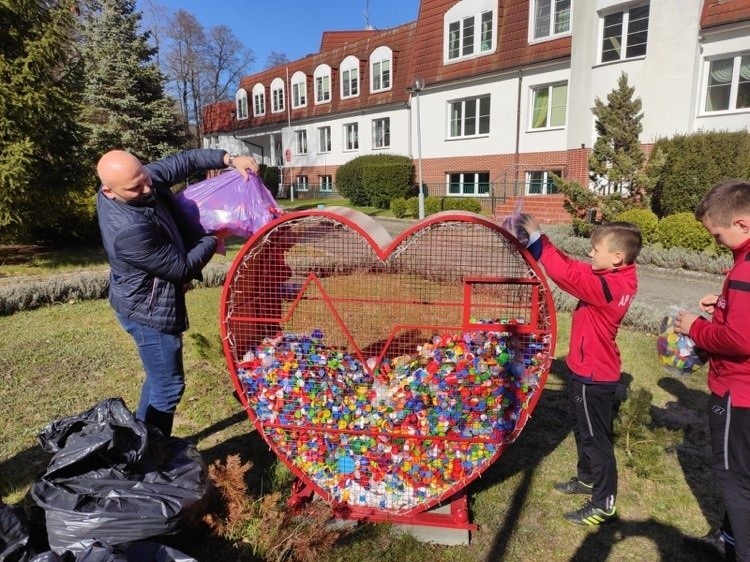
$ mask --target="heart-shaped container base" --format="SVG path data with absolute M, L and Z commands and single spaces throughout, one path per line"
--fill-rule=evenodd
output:
M 551 295 L 537 266 L 513 237 L 489 220 L 470 213 L 443 213 L 423 220 L 394 240 L 374 221 L 347 208 L 284 215 L 251 238 L 238 255 L 229 272 L 222 297 L 223 331 L 227 360 L 233 380 L 253 423 L 277 455 L 295 474 L 331 504 L 365 507 L 400 514 L 415 514 L 449 498 L 486 470 L 521 432 L 542 391 L 554 351 L 555 321 Z

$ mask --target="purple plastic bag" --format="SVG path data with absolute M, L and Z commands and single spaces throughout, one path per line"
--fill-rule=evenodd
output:
M 200 226 L 208 233 L 223 231 L 242 238 L 247 238 L 270 221 L 280 216 L 283 212 L 258 175 L 249 172 L 249 178 L 246 182 L 238 171 L 224 172 L 218 176 L 193 184 L 176 195 L 177 203 L 189 219 Z
M 521 222 L 523 207 L 523 199 L 521 196 L 518 200 L 515 208 L 513 214 L 504 218 L 501 224 L 501 227 L 515 236 L 522 245 L 526 246 L 529 240 L 529 236 L 526 230 L 522 227 Z

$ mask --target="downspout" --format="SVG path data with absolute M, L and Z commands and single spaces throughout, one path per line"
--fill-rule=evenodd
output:
M 520 136 L 521 114 L 522 77 L 523 69 L 519 67 L 518 72 L 517 99 L 516 127 L 515 136 L 514 168 L 514 196 L 517 196 L 520 156 Z

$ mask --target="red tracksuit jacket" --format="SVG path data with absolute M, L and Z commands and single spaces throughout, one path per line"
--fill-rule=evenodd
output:
M 621 361 L 616 336 L 621 322 L 637 292 L 637 277 L 635 264 L 608 270 L 594 271 L 590 264 L 571 259 L 555 247 L 546 236 L 541 235 L 542 249 L 540 260 L 550 278 L 564 291 L 579 299 L 572 320 L 569 351 L 566 362 L 571 371 L 583 380 L 595 383 L 616 383 L 621 377 Z
M 722 291 L 714 310 L 712 322 L 701 317 L 692 324 L 689 334 L 698 347 L 708 351 L 710 355 L 708 378 L 709 389 L 715 394 L 722 397 L 729 391 L 732 405 L 746 408 L 750 407 L 750 240 L 734 251 L 734 264 L 725 280 Z

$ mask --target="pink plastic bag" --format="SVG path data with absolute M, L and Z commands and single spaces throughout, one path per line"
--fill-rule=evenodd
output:
M 208 233 L 223 231 L 242 238 L 247 238 L 270 221 L 280 216 L 282 212 L 269 190 L 265 186 L 259 176 L 249 172 L 249 178 L 246 182 L 238 171 L 231 171 L 195 184 L 177 194 L 176 198 L 180 207 L 189 219 L 200 226 Z
M 522 197 L 518 199 L 516 206 L 512 215 L 505 217 L 501 224 L 501 227 L 515 236 L 522 245 L 526 246 L 529 240 L 529 236 L 526 230 L 522 227 L 521 223 L 523 207 L 523 199 Z

